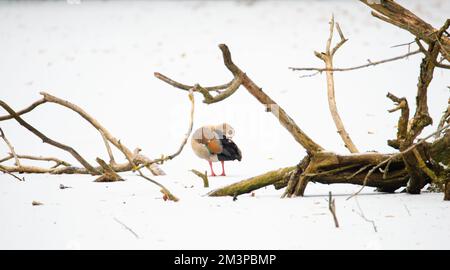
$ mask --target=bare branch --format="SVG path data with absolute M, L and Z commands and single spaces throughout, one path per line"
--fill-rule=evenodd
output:
M 29 124 L 25 121 L 19 116 L 17 114 L 11 107 L 4 102 L 0 100 L 0 106 L 4 108 L 10 115 L 14 117 L 16 121 L 38 137 L 42 139 L 44 143 L 47 143 L 68 152 L 77 160 L 94 176 L 100 173 L 82 157 L 76 150 L 69 146 L 60 143 L 53 140 L 49 138 Z
M 348 71 L 355 70 L 377 65 L 394 61 L 409 57 L 409 56 L 414 55 L 420 53 L 420 49 L 415 51 L 406 53 L 406 54 L 391 58 L 378 61 L 370 61 L 368 62 L 370 63 L 357 66 L 344 68 L 334 68 L 330 69 L 326 68 L 315 68 L 311 67 L 303 68 L 290 67 L 288 68 L 294 71 L 316 71 L 320 73 L 326 71 L 331 71 L 335 72 Z
M 9 171 L 9 170 L 4 167 L 5 166 L 0 165 L 0 171 L 13 177 L 20 181 L 25 181 L 25 178 L 24 177 L 20 178 L 17 176 L 10 172 Z
M 44 92 L 39 93 L 44 96 L 44 99 L 48 102 L 54 103 L 70 109 L 78 114 L 87 121 L 103 135 L 105 136 L 108 141 L 112 143 L 115 147 L 121 151 L 127 159 L 132 159 L 133 153 L 126 147 L 124 145 L 120 146 L 119 140 L 114 137 L 106 128 L 102 126 L 99 122 L 78 106 L 72 103 L 49 94 Z M 165 174 L 154 164 L 149 164 L 148 168 L 154 175 Z
M 0 137 L 4 140 L 11 152 L 11 154 L 14 158 L 15 160 L 15 164 L 16 166 L 20 166 L 20 162 L 18 157 L 14 150 L 14 148 L 7 138 L 6 137 L 2 129 L 0 127 Z
M 100 129 L 99 131 L 100 133 L 104 142 L 106 148 L 110 159 L 110 164 L 116 164 L 112 151 L 112 150 L 107 139 L 104 134 Z
M 440 44 L 441 49 L 440 50 L 445 58 L 450 61 L 450 55 L 444 53 L 450 51 L 450 39 L 447 37 L 438 37 L 437 35 L 448 23 L 448 18 L 442 28 L 438 30 L 417 16 L 407 9 L 392 0 L 384 0 L 378 3 L 367 0 L 360 0 L 360 2 L 364 3 L 375 11 L 372 11 L 372 15 L 384 21 L 399 27 L 409 32 L 418 38 L 425 41 L 429 45 L 438 41 Z
M 333 192 L 329 191 L 329 197 L 328 199 L 329 209 L 333 217 L 334 223 L 336 228 L 339 228 L 339 224 L 336 213 L 335 199 L 333 198 L 332 197 L 332 193 Z
M 38 106 L 42 104 L 46 103 L 45 99 L 41 99 L 37 101 L 31 104 L 31 105 L 24 109 L 16 112 L 19 116 L 27 113 L 31 111 Z M 0 121 L 2 121 L 11 119 L 15 118 L 11 115 L 6 115 L 4 116 L 0 116 Z
M 329 23 L 330 24 L 329 37 L 327 41 L 326 47 L 326 51 L 321 53 L 315 52 L 315 55 L 322 60 L 325 64 L 327 83 L 327 93 L 329 109 L 334 122 L 338 133 L 343 141 L 346 148 L 352 153 L 358 153 L 359 151 L 356 146 L 353 142 L 345 128 L 342 120 L 338 112 L 335 96 L 335 88 L 333 70 L 333 57 L 335 52 L 347 41 L 344 36 L 340 27 L 339 24 L 336 24 L 337 29 L 340 36 L 341 40 L 332 50 L 330 49 L 334 31 L 333 30 L 335 26 L 334 17 L 333 15 Z

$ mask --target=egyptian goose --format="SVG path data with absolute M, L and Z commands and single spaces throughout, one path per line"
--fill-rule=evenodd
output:
M 191 139 L 191 145 L 194 152 L 197 156 L 208 161 L 211 171 L 211 176 L 216 176 L 211 163 L 220 161 L 222 166 L 222 172 L 221 176 L 225 176 L 224 161 L 236 160 L 241 161 L 242 155 L 240 150 L 237 146 L 231 139 L 234 134 L 234 129 L 226 123 L 214 126 L 210 125 L 201 127 L 194 132 Z

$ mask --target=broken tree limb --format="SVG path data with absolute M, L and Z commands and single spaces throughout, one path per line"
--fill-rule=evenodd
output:
M 327 83 L 327 92 L 329 109 L 334 122 L 338 133 L 343 141 L 346 148 L 352 153 L 358 153 L 359 151 L 346 130 L 337 108 L 335 94 L 335 86 L 333 70 L 333 56 L 337 51 L 347 40 L 344 36 L 340 27 L 339 24 L 334 22 L 334 17 L 333 15 L 329 23 L 330 24 L 329 37 L 327 41 L 326 46 L 325 52 L 320 53 L 315 51 L 315 55 L 325 63 Z M 335 25 L 340 37 L 340 40 L 335 47 L 331 48 Z
M 148 181 L 160 187 L 161 188 L 160 192 L 164 194 L 168 199 L 175 202 L 179 201 L 179 199 L 168 190 L 165 186 L 154 180 L 146 176 L 140 169 L 136 164 L 133 159 L 133 156 L 130 156 L 126 155 L 127 160 L 128 158 L 129 163 L 132 167 L 133 172 L 137 171 L 138 175 Z M 120 141 L 118 141 L 119 149 L 120 151 L 125 152 L 124 148 Z M 135 151 L 136 156 L 139 152 L 139 149 Z
M 26 108 L 16 112 L 17 115 L 20 116 L 27 113 L 31 111 L 40 105 L 41 105 L 47 102 L 45 99 L 41 99 L 37 101 L 36 101 Z M 4 121 L 6 120 L 13 119 L 15 118 L 11 115 L 9 113 L 8 115 L 2 116 L 0 116 L 0 121 Z
M 0 171 L 11 176 L 20 181 L 25 181 L 25 178 L 24 177 L 20 178 L 6 169 L 5 169 L 3 165 L 0 165 Z
M 211 191 L 208 195 L 211 196 L 234 196 L 243 194 L 248 193 L 252 191 L 266 186 L 271 185 L 281 180 L 289 173 L 295 170 L 296 166 L 289 167 L 280 169 L 273 171 L 268 172 L 261 175 L 257 176 L 235 183 L 228 186 Z

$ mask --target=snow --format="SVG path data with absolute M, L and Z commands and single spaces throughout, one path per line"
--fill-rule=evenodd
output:
M 39 92 L 43 90 L 77 104 L 95 117 L 129 148 L 141 147 L 146 155 L 156 157 L 176 151 L 188 124 L 189 101 L 186 94 L 155 79 L 152 74 L 157 71 L 185 83 L 222 84 L 232 78 L 223 65 L 217 44 L 226 43 L 230 48 L 234 61 L 260 86 L 290 114 L 303 130 L 328 150 L 345 153 L 345 148 L 340 140 L 328 111 L 324 75 L 299 79 L 300 74 L 287 70 L 288 66 L 322 66 L 313 54 L 313 50 L 323 50 L 328 33 L 328 21 L 332 12 L 349 40 L 335 56 L 335 65 L 345 67 L 404 54 L 408 48 L 391 46 L 412 41 L 411 34 L 371 17 L 369 9 L 357 1 L 190 1 L 146 2 L 82 1 L 78 4 L 74 1 L 0 2 L 0 72 L 1 98 L 17 110 L 40 98 Z M 255 196 L 241 195 L 236 202 L 229 198 L 213 198 L 205 196 L 208 191 L 270 170 L 295 164 L 305 155 L 304 151 L 264 108 L 242 88 L 230 98 L 218 104 L 206 105 L 196 95 L 195 128 L 205 124 L 227 122 L 236 129 L 235 140 L 243 152 L 243 161 L 226 163 L 229 176 L 210 178 L 211 188 L 203 189 L 201 180 L 191 173 L 189 169 L 206 170 L 209 165 L 195 157 L 188 144 L 179 157 L 162 165 L 168 175 L 153 178 L 167 186 L 181 200 L 176 203 L 164 201 L 157 187 L 130 173 L 122 174 L 127 181 L 114 183 L 93 183 L 90 176 L 68 175 L 63 176 L 25 175 L 26 181 L 22 183 L 7 175 L 0 175 L 0 249 L 376 249 L 450 249 L 450 204 L 442 200 L 443 194 L 425 192 L 421 195 L 375 193 L 368 187 L 356 199 L 345 199 L 360 187 L 349 185 L 333 185 L 309 184 L 304 198 L 280 199 L 281 192 L 270 187 L 256 191 Z M 414 57 L 372 68 L 335 75 L 338 108 L 345 125 L 357 146 L 364 151 L 392 152 L 385 142 L 394 136 L 398 114 L 386 113 L 393 105 L 385 96 L 388 91 L 407 98 L 413 111 L 420 57 Z M 53 104 L 40 107 L 23 117 L 50 137 L 72 146 L 93 163 L 97 156 L 108 158 L 99 134 L 77 115 Z M 0 124 L 18 153 L 57 156 L 76 163 L 70 156 L 45 144 L 12 120 Z M 398 1 L 438 28 L 450 13 L 450 2 L 442 0 L 422 1 Z M 438 69 L 430 87 L 429 104 L 432 117 L 438 119 L 448 99 L 448 74 Z M 332 191 L 335 198 L 340 228 L 336 229 L 327 204 L 328 191 Z M 367 219 L 375 221 L 377 233 L 371 223 L 361 218 L 358 203 Z M 0 153 L 8 153 L 6 145 L 0 144 Z M 32 200 L 43 202 L 42 206 L 32 206 Z M 424 131 L 424 135 L 435 129 L 435 124 Z M 59 190 L 60 184 L 73 188 Z M 125 159 L 116 151 L 116 159 Z M 137 234 L 138 238 L 123 225 Z

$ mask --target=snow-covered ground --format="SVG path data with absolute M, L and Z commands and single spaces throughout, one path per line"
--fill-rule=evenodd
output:
M 147 156 L 156 157 L 176 151 L 188 124 L 189 103 L 186 93 L 172 88 L 153 77 L 153 72 L 158 71 L 182 82 L 206 85 L 227 82 L 231 76 L 223 65 L 217 43 L 229 44 L 234 61 L 296 120 L 300 127 L 325 148 L 338 152 L 345 152 L 328 111 L 324 75 L 306 78 L 288 70 L 288 66 L 322 66 L 313 54 L 313 50 L 323 50 L 328 33 L 328 20 L 333 12 L 349 40 L 335 56 L 335 65 L 344 67 L 403 54 L 408 48 L 391 46 L 412 41 L 411 34 L 373 18 L 368 8 L 357 1 L 232 1 L 202 2 L 190 1 L 144 2 L 82 1 L 78 4 L 74 1 L 6 1 L 0 3 L 0 98 L 18 110 L 41 97 L 37 94 L 43 90 L 76 103 L 96 118 L 125 144 L 132 148 L 139 146 Z M 304 198 L 279 199 L 281 192 L 270 188 L 255 191 L 255 196 L 243 195 L 236 202 L 229 198 L 212 198 L 204 196 L 209 190 L 270 170 L 296 164 L 305 152 L 264 108 L 243 89 L 221 103 L 206 106 L 196 95 L 195 127 L 210 123 L 228 122 L 236 129 L 235 140 L 243 152 L 243 162 L 228 162 L 228 177 L 210 178 L 211 189 L 204 189 L 200 180 L 189 169 L 206 170 L 209 165 L 196 157 L 188 145 L 180 156 L 162 166 L 168 175 L 156 178 L 181 199 L 178 203 L 164 201 L 157 187 L 129 173 L 122 174 L 127 181 L 116 183 L 93 183 L 90 176 L 25 175 L 26 182 L 19 182 L 7 175 L 0 175 L 0 249 L 89 249 L 93 248 L 120 249 L 138 248 L 149 249 L 383 249 L 450 248 L 450 203 L 442 201 L 443 195 L 425 192 L 421 195 L 375 193 L 367 187 L 357 199 L 345 200 L 358 186 L 309 184 Z M 391 152 L 385 141 L 395 136 L 397 114 L 387 114 L 393 104 L 384 95 L 389 91 L 408 98 L 413 108 L 420 56 L 413 56 L 408 59 L 367 69 L 335 75 L 338 108 L 349 132 L 361 151 Z M 72 146 L 94 163 L 95 157 L 108 158 L 99 134 L 77 115 L 54 105 L 44 105 L 23 117 L 50 137 Z M 12 120 L 0 124 L 18 153 L 57 156 L 75 163 L 70 156 L 45 144 Z M 398 1 L 438 28 L 450 13 L 450 2 L 444 0 L 420 1 Z M 448 73 L 438 70 L 430 87 L 429 103 L 431 115 L 437 120 L 448 99 Z M 329 190 L 335 195 L 340 229 L 335 228 L 326 201 Z M 8 152 L 7 145 L 0 143 L 1 157 Z M 32 206 L 33 199 L 45 205 Z M 60 190 L 60 184 L 73 188 Z M 361 218 L 361 209 L 368 220 Z

